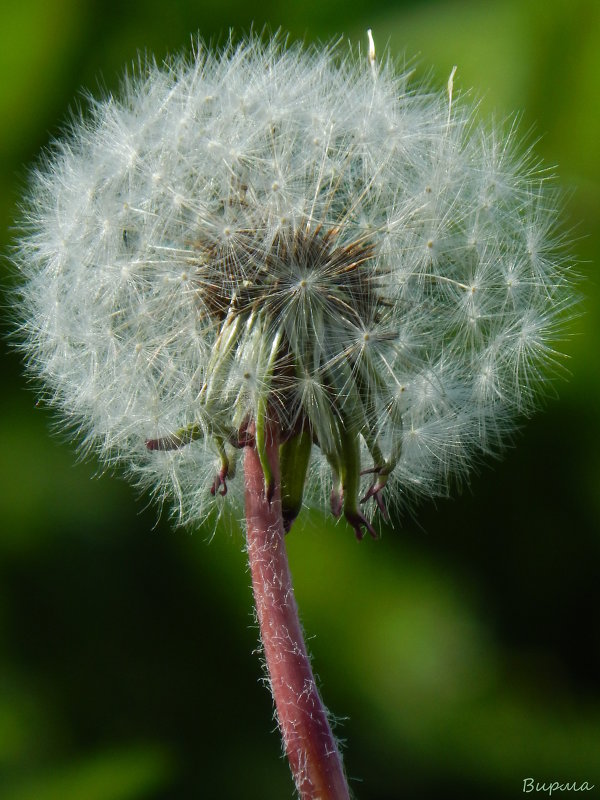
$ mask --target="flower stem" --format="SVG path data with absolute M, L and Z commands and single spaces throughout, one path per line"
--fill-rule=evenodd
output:
M 265 496 L 265 478 L 256 446 L 247 446 L 245 454 L 245 494 L 248 553 L 255 601 L 270 683 L 286 753 L 301 800 L 349 800 L 349 790 L 344 774 L 341 757 L 330 727 L 326 711 L 318 692 L 305 645 L 292 585 L 284 539 L 284 528 L 282 516 L 277 432 L 273 425 L 267 427 L 266 449 L 274 481 L 274 493 L 270 503 Z

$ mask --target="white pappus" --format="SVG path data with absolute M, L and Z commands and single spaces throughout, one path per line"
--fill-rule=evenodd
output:
M 486 452 L 497 452 L 520 414 L 530 412 L 556 354 L 552 345 L 573 297 L 570 271 L 557 228 L 559 213 L 555 190 L 528 150 L 522 155 L 513 125 L 504 129 L 475 122 L 475 110 L 464 98 L 453 96 L 453 71 L 446 93 L 414 85 L 390 63 L 377 62 L 371 37 L 367 54 L 343 53 L 340 47 L 304 47 L 252 37 L 215 55 L 199 44 L 193 56 L 146 67 L 124 81 L 121 96 L 97 101 L 52 148 L 33 176 L 16 258 L 21 275 L 18 302 L 21 341 L 31 373 L 43 382 L 47 398 L 106 463 L 125 463 L 134 478 L 162 499 L 171 498 L 182 521 L 197 520 L 242 493 L 233 473 L 239 448 L 252 439 L 261 455 L 268 424 L 279 428 L 284 520 L 288 529 L 300 508 L 307 482 L 361 535 L 373 531 L 373 509 L 396 502 L 443 494 Z M 268 493 L 273 480 L 265 457 L 263 464 Z

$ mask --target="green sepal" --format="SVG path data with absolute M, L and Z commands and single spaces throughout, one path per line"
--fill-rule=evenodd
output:
M 281 479 L 281 491 L 282 513 L 285 531 L 289 531 L 301 508 L 306 477 L 312 445 L 312 435 L 310 431 L 304 430 L 297 435 L 291 437 L 280 446 L 279 451 Z
M 181 448 L 202 437 L 204 433 L 203 429 L 199 423 L 193 423 L 175 431 L 175 433 L 156 439 L 146 439 L 146 445 L 147 449 L 153 451 L 159 450 L 163 451 L 174 450 Z
M 339 420 L 339 426 L 341 449 L 341 479 L 343 491 L 343 509 L 346 520 L 352 527 L 358 540 L 363 539 L 363 528 L 365 528 L 373 538 L 377 538 L 377 533 L 369 521 L 359 509 L 358 499 L 361 471 L 359 432 L 348 428 L 343 420 Z
M 278 328 L 273 337 L 264 376 L 265 387 L 260 393 L 257 400 L 255 427 L 255 445 L 264 476 L 265 486 L 265 495 L 268 503 L 271 503 L 275 490 L 275 481 L 268 457 L 267 446 L 267 436 L 273 434 L 268 432 L 269 415 L 272 411 L 269 402 L 269 396 L 270 384 L 274 371 L 282 336 L 282 330 Z M 262 327 L 262 337 L 265 338 L 266 330 Z
M 265 483 L 265 495 L 268 503 L 270 504 L 275 490 L 275 483 L 268 457 L 266 435 L 267 437 L 267 426 L 268 404 L 267 395 L 263 394 L 259 398 L 257 405 L 257 410 L 255 428 L 255 443 L 256 449 L 262 469 Z
M 339 427 L 340 432 L 341 455 L 340 464 L 344 503 L 344 510 L 345 514 L 357 512 L 358 508 L 358 497 L 360 481 L 360 458 L 359 437 L 358 433 L 347 430 L 344 424 L 340 423 Z

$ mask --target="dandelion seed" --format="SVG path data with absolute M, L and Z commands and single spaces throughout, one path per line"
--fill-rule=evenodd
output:
M 368 28 L 367 32 L 368 40 L 368 58 L 373 75 L 376 76 L 375 46 L 374 41 L 372 34 L 372 30 Z

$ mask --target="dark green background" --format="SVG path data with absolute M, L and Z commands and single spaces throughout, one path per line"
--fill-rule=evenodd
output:
M 216 2 L 78 2 L 74 0 L 22 0 L 0 10 L 0 223 L 3 248 L 9 242 L 29 164 L 65 120 L 68 107 L 81 89 L 115 88 L 123 68 L 141 49 L 162 55 L 188 46 L 192 32 L 223 41 L 229 28 L 280 27 L 308 40 L 345 34 L 364 45 L 366 28 L 372 26 L 378 47 L 419 58 L 417 71 L 443 86 L 456 63 L 458 89 L 474 88 L 484 114 L 522 113 L 521 129 L 541 137 L 535 151 L 556 168 L 566 195 L 565 227 L 572 229 L 585 298 L 564 349 L 571 378 L 556 384 L 557 396 L 524 428 L 503 460 L 487 465 L 461 497 L 422 507 L 384 532 L 382 540 L 357 543 L 349 529 L 316 515 L 302 518 L 288 540 L 299 604 L 326 702 L 336 715 L 351 784 L 360 800 L 471 798 L 505 799 L 523 795 L 523 779 L 597 784 L 587 798 L 600 794 L 600 614 L 599 292 L 596 274 L 600 244 L 600 5 L 596 0 L 375 2 L 305 0 L 287 3 L 228 0 Z M 241 533 L 173 530 L 119 478 L 97 475 L 98 465 L 77 463 L 70 443 L 50 434 L 52 415 L 35 405 L 35 394 L 21 376 L 19 359 L 3 344 L 0 431 L 0 795 L 5 800 L 181 800 L 200 798 L 283 800 L 294 792 L 273 721 L 269 695 L 263 686 Z

